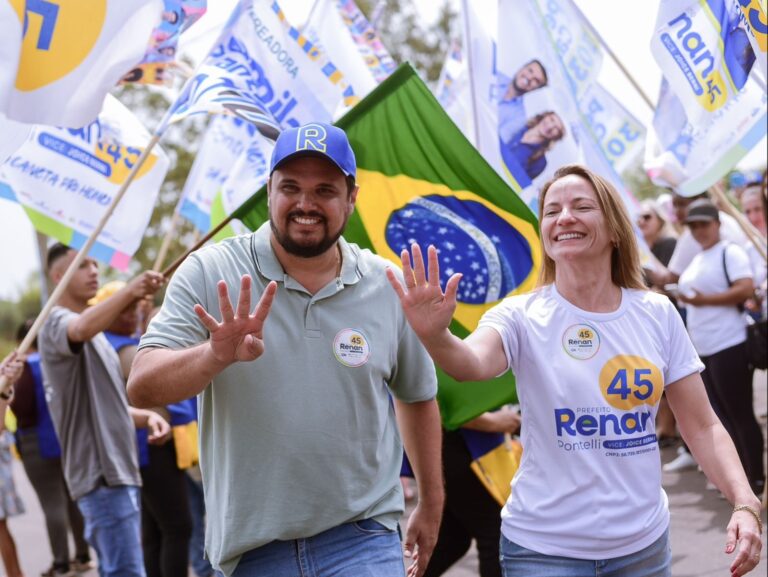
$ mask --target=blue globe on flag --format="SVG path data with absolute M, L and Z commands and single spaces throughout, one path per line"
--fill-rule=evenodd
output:
M 463 273 L 457 296 L 458 301 L 467 304 L 482 304 L 494 302 L 503 298 L 525 281 L 533 267 L 531 248 L 526 238 L 508 221 L 479 202 L 437 195 L 416 198 L 392 213 L 388 220 L 385 233 L 386 243 L 395 254 L 399 254 L 405 248 L 409 250 L 412 243 L 417 243 L 424 249 L 432 243 L 437 249 L 440 267 L 440 281 L 442 288 L 454 273 Z

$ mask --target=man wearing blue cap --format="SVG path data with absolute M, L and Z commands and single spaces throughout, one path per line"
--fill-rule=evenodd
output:
M 355 156 L 343 131 L 330 125 L 315 123 L 284 131 L 275 143 L 268 186 L 269 221 L 252 234 L 233 238 L 195 252 L 182 264 L 170 283 L 163 307 L 141 342 L 128 385 L 129 398 L 138 406 L 162 406 L 200 393 L 199 415 L 202 470 L 207 511 L 206 554 L 227 576 L 314 577 L 393 577 L 406 574 L 397 524 L 404 508 L 399 476 L 402 448 L 395 413 L 417 477 L 420 499 L 405 532 L 405 555 L 411 557 L 408 577 L 422 575 L 435 544 L 443 500 L 440 460 L 440 420 L 435 400 L 436 378 L 433 364 L 403 316 L 402 310 L 383 273 L 389 262 L 346 241 L 341 235 L 357 199 Z M 239 290 L 235 308 L 228 293 Z M 259 302 L 251 314 L 251 301 Z

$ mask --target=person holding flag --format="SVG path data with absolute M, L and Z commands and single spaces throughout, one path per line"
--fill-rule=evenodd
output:
M 456 380 L 487 380 L 511 370 L 516 374 L 522 417 L 523 458 L 502 514 L 501 562 L 504 575 L 550 577 L 601 575 L 617 577 L 671 577 L 668 500 L 661 485 L 661 469 L 654 420 L 664 390 L 683 436 L 705 472 L 735 507 L 727 529 L 725 553 L 735 554 L 730 568 L 732 577 L 744 575 L 756 567 L 760 559 L 762 525 L 759 499 L 753 494 L 733 444 L 709 403 L 699 373 L 703 368 L 675 308 L 667 298 L 647 290 L 643 280 L 633 226 L 616 189 L 604 179 L 578 164 L 561 167 L 544 187 L 539 200 L 541 244 L 545 257 L 536 291 L 507 298 L 484 315 L 475 331 L 463 341 L 449 331 L 461 275 L 453 275 L 441 289 L 436 248 L 429 247 L 426 267 L 418 243 L 401 253 L 405 286 L 391 268 L 386 272 L 412 327 L 439 367 Z
M 355 155 L 343 130 L 326 124 L 312 123 L 283 131 L 275 143 L 268 182 L 269 220 L 251 235 L 239 236 L 195 252 L 183 262 L 171 280 L 162 308 L 142 338 L 128 382 L 128 395 L 135 406 L 162 406 L 199 394 L 200 459 L 207 512 L 206 552 L 213 565 L 229 576 L 296 576 L 298 567 L 312 566 L 317 577 L 391 577 L 406 575 L 397 524 L 404 507 L 399 475 L 404 441 L 417 479 L 420 498 L 403 537 L 409 577 L 422 576 L 435 545 L 444 501 L 440 457 L 440 417 L 435 397 L 438 385 L 433 363 L 409 326 L 397 300 L 384 279 L 385 260 L 346 241 L 342 236 L 357 199 Z M 236 308 L 230 303 L 229 287 L 240 287 Z M 250 302 L 261 295 L 254 312 Z
M 99 291 L 98 266 L 94 259 L 86 257 L 69 280 L 38 335 L 38 342 L 47 404 L 61 447 L 62 466 L 68 490 L 84 517 L 86 539 L 97 552 L 100 577 L 145 577 L 140 535 L 139 489 L 141 485 L 134 428 L 148 428 L 150 443 L 159 442 L 170 434 L 170 426 L 156 412 L 128 407 L 119 358 L 102 333 L 132 301 L 153 295 L 163 284 L 162 274 L 148 270 L 133 279 L 110 299 L 90 307 L 88 302 Z M 57 285 L 61 283 L 69 266 L 77 257 L 76 250 L 58 242 L 48 249 L 47 269 L 50 280 Z

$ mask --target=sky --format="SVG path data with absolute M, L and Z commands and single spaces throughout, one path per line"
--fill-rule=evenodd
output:
M 657 1 L 648 0 L 574 0 L 597 31 L 652 101 L 656 100 L 661 74 L 650 53 L 649 44 L 656 16 Z M 34 232 L 25 214 L 18 205 L 0 198 L 0 299 L 13 299 L 19 294 L 28 278 L 40 269 Z M 606 56 L 599 81 L 613 92 L 626 107 L 644 124 L 650 125 L 652 112 L 611 59 Z M 209 0 L 209 11 L 188 33 L 189 39 L 181 45 L 194 53 L 204 53 L 215 38 L 214 30 L 224 21 L 235 2 L 231 0 Z M 285 0 L 280 4 L 291 21 L 298 26 L 308 13 L 312 0 Z M 765 139 L 738 165 L 743 168 L 765 167 L 768 162 L 766 143 Z M 433 22 L 437 15 L 441 0 L 413 0 L 425 23 Z M 489 28 L 494 26 L 492 8 L 497 0 L 472 0 L 481 16 L 485 16 Z M 451 0 L 458 10 L 460 0 Z

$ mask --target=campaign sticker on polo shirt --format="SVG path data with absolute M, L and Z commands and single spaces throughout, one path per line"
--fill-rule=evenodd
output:
M 568 327 L 562 336 L 562 345 L 567 354 L 573 358 L 579 360 L 586 360 L 595 356 L 599 349 L 600 343 L 599 334 L 595 328 L 586 324 L 578 324 Z
M 366 363 L 370 356 L 370 346 L 368 340 L 362 332 L 356 329 L 346 328 L 338 332 L 334 339 L 333 346 L 334 354 L 339 362 L 350 367 L 358 367 Z

